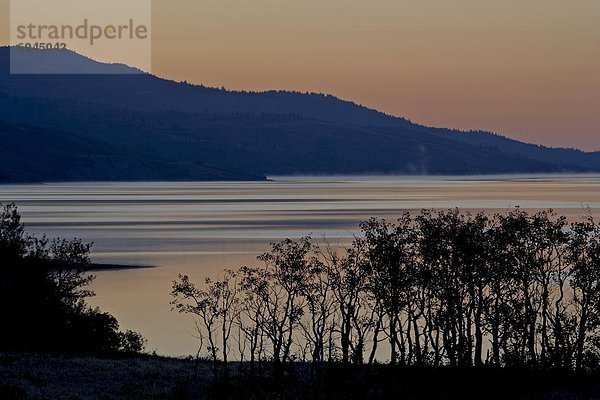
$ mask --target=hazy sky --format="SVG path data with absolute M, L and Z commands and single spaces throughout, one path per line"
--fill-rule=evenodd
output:
M 571 146 L 600 151 L 600 1 L 596 0 L 330 0 L 153 0 L 153 73 L 169 78 L 214 86 L 253 90 L 278 89 L 325 92 L 425 124 L 465 129 L 487 129 L 518 139 L 552 145 Z M 7 21 L 2 21 L 0 33 L 3 43 L 7 42 Z M 8 15 L 8 0 L 0 0 L 0 15 Z

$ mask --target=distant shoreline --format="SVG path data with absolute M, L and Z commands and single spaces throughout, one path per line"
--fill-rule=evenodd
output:
M 591 171 L 587 172 L 537 172 L 462 174 L 408 174 L 396 173 L 334 174 L 294 174 L 272 175 L 267 176 L 263 179 L 247 179 L 233 180 L 229 179 L 217 180 L 181 180 L 177 179 L 171 180 L 160 179 L 156 180 L 147 180 L 143 179 L 135 180 L 55 180 L 33 181 L 0 181 L 0 187 L 19 186 L 60 185 L 115 185 L 130 184 L 134 185 L 147 184 L 184 184 L 188 183 L 199 184 L 209 184 L 222 183 L 226 184 L 237 183 L 297 181 L 322 181 L 326 182 L 339 180 L 352 181 L 369 180 L 373 181 L 389 179 L 405 179 L 416 180 L 420 179 L 439 180 L 502 180 L 525 179 L 561 178 L 578 177 L 595 177 L 600 176 L 600 171 Z
M 156 266 L 150 265 L 139 265 L 121 264 L 99 263 L 91 263 L 85 270 L 89 272 L 102 271 L 116 271 L 120 270 L 141 269 L 145 269 L 156 268 Z

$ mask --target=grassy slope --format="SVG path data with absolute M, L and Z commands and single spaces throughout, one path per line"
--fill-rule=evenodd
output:
M 320 374 L 312 375 L 308 365 L 299 363 L 277 380 L 264 373 L 260 376 L 248 374 L 248 364 L 231 366 L 230 378 L 226 381 L 214 382 L 209 364 L 201 364 L 196 375 L 193 361 L 147 356 L 115 359 L 105 358 L 0 354 L 0 399 L 205 399 L 380 399 L 387 398 L 422 399 L 600 399 L 600 379 L 594 377 L 576 378 L 563 373 L 540 373 L 486 369 L 406 369 L 381 366 L 365 368 L 335 366 L 321 370 Z
M 176 398 L 181 382 L 190 381 L 192 369 L 182 360 L 151 357 L 110 359 L 83 357 L 25 355 L 0 355 L 0 399 L 5 400 L 10 398 L 21 399 L 149 399 L 154 398 L 159 399 Z

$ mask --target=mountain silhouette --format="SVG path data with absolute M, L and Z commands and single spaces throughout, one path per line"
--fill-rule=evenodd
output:
M 1 47 L 0 55 L 0 180 L 22 182 L 68 180 L 249 180 L 284 174 L 465 174 L 584 172 L 600 171 L 600 154 L 570 149 L 556 149 L 519 142 L 489 132 L 463 132 L 422 126 L 330 95 L 281 91 L 253 92 L 232 91 L 169 81 L 119 64 L 103 64 L 69 51 L 28 51 L 29 55 L 21 59 L 20 71 L 27 71 L 27 62 L 42 65 L 47 74 L 10 75 L 10 48 Z M 88 74 L 52 74 L 74 66 Z

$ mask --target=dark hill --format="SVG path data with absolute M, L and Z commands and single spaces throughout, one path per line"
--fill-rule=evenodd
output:
M 199 164 L 192 161 L 184 162 L 147 157 L 116 149 L 107 143 L 99 140 L 50 128 L 25 125 L 14 125 L 0 120 L 0 182 L 13 183 L 52 181 L 137 180 L 224 180 L 241 179 L 250 180 L 265 179 L 260 175 L 254 175 L 240 171 L 234 172 Z
M 0 179 L 15 181 L 82 180 L 165 180 L 264 179 L 265 175 L 292 174 L 364 174 L 368 173 L 427 174 L 477 174 L 575 172 L 600 171 L 600 154 L 566 149 L 553 149 L 519 142 L 485 132 L 464 133 L 457 131 L 424 127 L 331 96 L 290 92 L 236 92 L 172 82 L 117 64 L 102 64 L 70 52 L 32 52 L 29 61 L 42 64 L 49 71 L 61 70 L 61 63 L 74 63 L 91 72 L 104 71 L 108 74 L 66 75 L 9 75 L 9 51 L 0 47 L 0 138 L 4 145 L 0 153 Z M 119 71 L 136 73 L 119 75 Z

